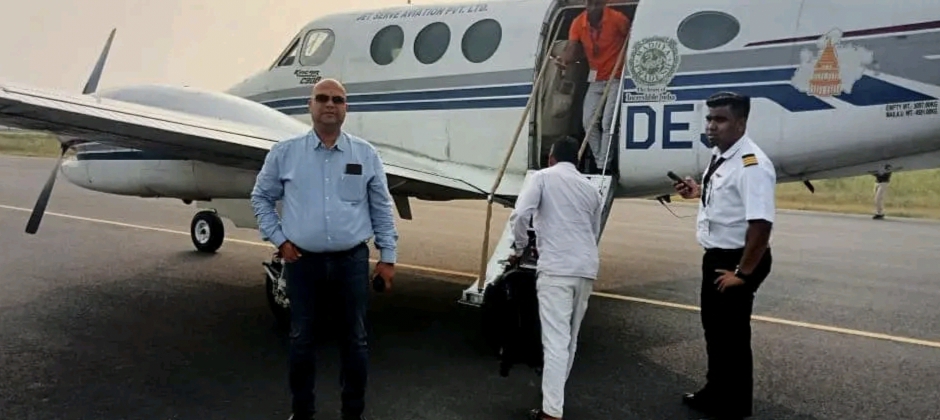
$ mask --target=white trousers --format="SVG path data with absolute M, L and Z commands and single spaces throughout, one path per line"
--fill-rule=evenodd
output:
M 608 174 L 614 170 L 613 163 L 613 157 L 616 150 L 609 148 L 613 115 L 618 98 L 617 91 L 619 85 L 618 80 L 614 80 L 603 105 L 604 107 L 598 119 L 600 124 L 592 129 L 588 139 L 588 143 L 594 156 L 598 169 L 604 169 L 605 159 L 607 163 L 606 170 Z M 608 81 L 598 81 L 590 83 L 584 97 L 583 106 L 582 122 L 584 130 L 587 131 L 592 121 L 596 108 L 601 105 L 600 100 Z
M 588 300 L 592 291 L 594 280 L 588 278 L 555 276 L 540 274 L 536 283 L 541 325 L 541 333 L 544 355 L 544 365 L 542 375 L 542 411 L 551 416 L 561 418 L 563 414 L 565 384 L 570 373 L 574 360 L 580 326 L 588 306 Z
M 874 202 L 875 212 L 876 215 L 884 215 L 884 198 L 886 191 L 888 187 L 888 183 L 876 183 L 875 186 Z

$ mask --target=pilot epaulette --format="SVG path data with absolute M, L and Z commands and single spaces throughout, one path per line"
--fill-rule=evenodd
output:
M 757 165 L 758 163 L 756 156 L 752 153 L 748 153 L 750 154 L 744 154 L 742 157 L 744 167 L 747 167 Z

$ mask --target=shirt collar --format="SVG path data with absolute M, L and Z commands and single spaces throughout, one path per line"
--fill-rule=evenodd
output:
M 333 149 L 340 151 L 344 151 L 348 150 L 349 141 L 346 136 L 345 132 L 341 130 L 339 135 L 334 145 Z M 315 143 L 314 149 L 326 148 L 315 131 L 316 130 L 311 129 L 309 133 L 309 136 Z
M 559 166 L 558 167 L 566 170 L 570 170 L 578 172 L 578 171 L 575 165 L 569 162 L 556 162 L 555 166 Z
M 731 147 L 723 153 L 716 147 L 713 148 L 713 155 L 720 155 L 720 157 L 725 159 L 729 159 L 737 153 L 741 148 L 746 141 L 749 141 L 749 137 L 745 134 Z
M 600 22 L 603 27 L 603 23 L 609 19 L 612 12 L 610 6 L 605 6 L 602 10 L 602 14 Z M 585 17 L 584 24 L 585 29 L 589 30 L 593 30 L 590 23 L 587 10 L 584 10 Z

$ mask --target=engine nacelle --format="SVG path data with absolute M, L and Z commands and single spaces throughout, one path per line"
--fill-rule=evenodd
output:
M 146 197 L 171 197 L 185 200 L 242 199 L 249 197 L 257 175 L 256 171 L 223 166 L 150 151 L 129 149 L 94 142 L 74 146 L 76 156 L 62 163 L 61 172 L 70 182 L 86 189 L 113 194 Z M 230 94 L 185 87 L 150 85 L 138 85 L 99 91 L 96 95 L 115 100 L 213 118 L 225 121 L 261 127 L 271 130 L 278 141 L 304 134 L 310 127 L 289 116 L 262 104 Z
M 311 126 L 270 107 L 248 99 L 221 92 L 202 90 L 197 88 L 155 85 L 135 85 L 103 90 L 96 94 L 100 97 L 217 119 L 231 122 L 263 127 L 282 133 L 283 137 L 278 140 L 299 135 L 311 130 Z
M 227 167 L 199 161 L 155 158 L 142 151 L 124 149 L 118 150 L 91 152 L 84 151 L 62 163 L 61 172 L 71 183 L 90 190 L 112 194 L 145 197 L 168 197 L 189 200 L 207 200 L 213 198 L 248 198 L 256 179 L 257 171 Z

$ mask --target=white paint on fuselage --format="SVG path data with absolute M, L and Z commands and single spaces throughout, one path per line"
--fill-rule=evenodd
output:
M 496 171 L 521 120 L 519 140 L 506 171 L 523 174 L 538 157 L 529 155 L 530 150 L 538 151 L 536 123 L 546 127 L 537 110 L 524 117 L 525 94 L 503 95 L 501 99 L 514 98 L 512 104 L 499 108 L 432 110 L 374 110 L 381 104 L 395 103 L 398 108 L 414 108 L 421 98 L 381 97 L 393 91 L 439 95 L 445 86 L 469 88 L 490 76 L 495 87 L 531 82 L 560 6 L 549 0 L 520 0 L 437 6 L 402 6 L 377 11 L 337 14 L 311 21 L 291 42 L 302 40 L 309 30 L 330 29 L 335 36 L 331 55 L 318 66 L 286 65 L 263 70 L 230 89 L 228 93 L 265 103 L 290 114 L 294 122 L 282 124 L 290 130 L 310 127 L 306 106 L 312 75 L 339 78 L 350 90 L 351 108 L 344 127 L 386 151 L 393 150 L 436 161 L 460 163 Z M 780 97 L 754 95 L 748 133 L 778 166 L 780 182 L 831 176 L 851 176 L 875 171 L 890 163 L 896 170 L 934 168 L 940 143 L 940 115 L 928 114 L 889 117 L 892 108 L 930 107 L 931 103 L 879 104 L 878 98 L 862 98 L 864 87 L 855 87 L 855 105 L 844 97 L 811 98 L 805 93 Z M 803 57 L 817 55 L 818 37 L 837 28 L 856 30 L 940 20 L 940 4 L 923 2 L 905 5 L 872 3 L 865 9 L 840 6 L 835 0 L 812 2 L 773 1 L 754 4 L 715 0 L 694 3 L 694 10 L 720 10 L 738 18 L 741 32 L 729 43 L 708 51 L 691 50 L 679 44 L 683 63 L 704 62 L 713 54 L 717 65 L 679 71 L 678 77 L 755 72 L 795 68 Z M 620 154 L 618 198 L 671 193 L 667 171 L 697 176 L 705 169 L 711 150 L 697 140 L 704 131 L 705 102 L 699 98 L 668 103 L 624 103 L 619 110 L 622 136 L 615 140 Z M 254 181 L 254 172 L 188 161 L 168 160 L 90 160 L 66 162 L 62 171 L 70 181 L 84 187 L 117 194 L 194 198 L 202 197 L 246 199 Z M 676 38 L 677 28 L 692 12 L 682 4 L 640 1 L 634 17 L 630 49 L 649 35 Z M 462 37 L 471 24 L 490 17 L 501 23 L 501 43 L 493 57 L 481 63 L 471 63 L 462 56 Z M 450 26 L 450 44 L 440 61 L 425 66 L 414 57 L 415 38 L 421 29 L 437 21 Z M 373 35 L 392 23 L 403 28 L 403 45 L 394 63 L 377 66 L 369 56 Z M 693 91 L 742 90 L 799 83 L 791 80 L 772 80 L 671 85 L 670 91 L 681 96 Z M 859 74 L 929 97 L 940 97 L 939 86 L 871 68 Z M 649 122 L 656 124 L 652 146 L 645 149 L 625 149 L 627 109 L 649 106 L 654 120 L 637 117 L 632 136 L 643 140 Z M 691 140 L 691 148 L 664 148 L 663 126 L 666 106 L 690 104 L 692 111 L 671 113 L 673 123 L 688 123 L 670 132 L 673 141 Z M 905 36 L 882 36 L 888 51 L 912 50 L 927 61 L 934 44 L 909 42 Z M 781 103 L 808 100 L 823 102 L 829 109 L 791 111 Z M 878 49 L 872 55 L 875 64 L 900 66 Z M 875 35 L 841 39 L 851 44 L 873 39 Z M 784 39 L 796 40 L 754 47 L 747 44 Z M 759 64 L 750 57 L 735 58 L 737 53 L 764 55 Z M 240 113 L 223 111 L 219 117 L 238 120 Z M 920 37 L 937 29 L 910 32 Z M 415 13 L 441 7 L 442 13 Z M 425 100 L 424 104 L 448 101 L 440 98 Z M 619 4 L 631 11 L 636 2 Z M 468 97 L 450 103 L 472 100 Z

